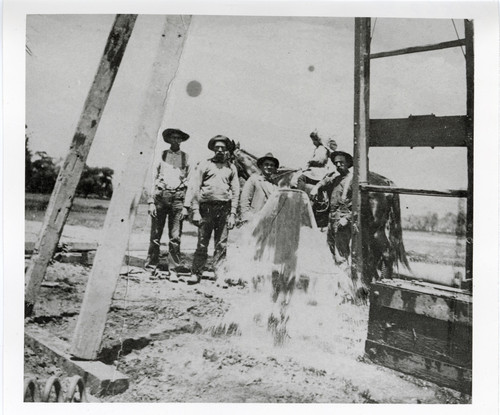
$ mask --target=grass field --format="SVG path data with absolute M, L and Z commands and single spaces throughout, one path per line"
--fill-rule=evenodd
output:
M 403 230 L 403 236 L 406 250 L 412 262 L 422 262 L 432 264 L 442 264 L 457 267 L 464 267 L 465 261 L 465 238 L 458 238 L 453 235 L 448 234 Z M 110 200 L 76 198 L 66 224 L 87 227 L 93 229 L 100 229 L 103 225 Z M 26 194 L 25 205 L 25 219 L 42 223 L 50 195 Z M 150 223 L 146 204 L 140 204 L 137 213 L 133 228 L 133 233 L 149 233 Z

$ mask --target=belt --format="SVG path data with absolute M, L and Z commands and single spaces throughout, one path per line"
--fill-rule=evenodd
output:
M 185 185 L 184 187 L 180 187 L 175 189 L 160 189 L 160 191 L 165 192 L 175 193 L 175 192 L 187 190 L 186 189 Z

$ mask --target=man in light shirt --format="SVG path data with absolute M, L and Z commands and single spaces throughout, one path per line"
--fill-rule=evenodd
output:
M 242 220 L 244 222 L 248 222 L 260 211 L 267 201 L 272 193 L 278 188 L 273 180 L 273 177 L 279 167 L 279 160 L 272 155 L 272 153 L 268 153 L 257 160 L 257 165 L 261 172 L 252 174 L 244 185 L 241 193 L 240 204 Z
M 165 225 L 168 218 L 169 246 L 168 252 L 171 260 L 176 268 L 180 265 L 181 259 L 180 244 L 183 218 L 182 214 L 183 204 L 186 193 L 187 179 L 189 172 L 189 164 L 188 155 L 180 149 L 180 144 L 188 139 L 189 135 L 179 129 L 165 129 L 162 134 L 164 141 L 170 145 L 170 149 L 164 151 L 159 162 L 154 171 L 154 179 L 153 188 L 150 194 L 148 212 L 152 219 L 150 242 L 146 264 L 147 267 L 152 267 L 154 273 L 159 264 L 160 250 L 160 243 Z M 168 275 L 170 274 L 168 264 L 162 265 L 162 271 Z M 175 278 L 172 274 L 171 278 Z
M 228 231 L 234 227 L 240 190 L 240 186 L 236 167 L 229 161 L 229 153 L 234 150 L 234 144 L 230 139 L 221 135 L 209 139 L 208 148 L 214 152 L 213 157 L 200 163 L 193 175 L 192 186 L 184 202 L 183 216 L 187 217 L 190 207 L 193 212 L 192 222 L 198 226 L 198 241 L 193 260 L 191 275 L 186 281 L 190 284 L 195 284 L 199 282 L 208 256 L 208 246 L 213 231 L 214 235 L 214 267 L 216 271 L 226 256 Z
M 297 182 L 297 188 L 304 191 L 309 194 L 314 185 L 318 183 L 328 172 L 327 165 L 329 153 L 328 149 L 323 145 L 322 140 L 316 131 L 313 131 L 310 135 L 311 140 L 315 148 L 312 157 L 307 164 L 307 168 L 302 173 Z

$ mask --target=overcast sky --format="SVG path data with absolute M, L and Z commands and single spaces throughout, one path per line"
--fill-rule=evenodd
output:
M 353 152 L 353 90 L 354 18 L 305 18 L 194 16 L 185 45 L 178 73 L 171 89 L 163 126 L 183 129 L 192 136 L 183 148 L 196 159 L 210 156 L 205 144 L 212 135 L 223 134 L 241 142 L 242 147 L 258 156 L 271 151 L 285 166 L 302 167 L 314 151 L 308 135 L 313 129 L 336 138 L 340 149 Z M 27 43 L 32 54 L 26 56 L 26 120 L 33 150 L 44 150 L 54 157 L 62 157 L 66 155 L 114 18 L 110 15 L 32 15 L 27 18 Z M 371 71 L 371 118 L 392 118 L 426 114 L 455 115 L 465 114 L 465 59 L 459 47 L 445 50 L 373 60 Z M 162 30 L 163 16 L 142 15 L 138 18 L 88 159 L 88 165 L 112 167 L 119 172 L 123 167 L 138 120 L 156 47 L 156 37 Z M 442 189 L 466 187 L 466 158 L 464 149 L 386 149 L 371 149 L 369 168 L 390 178 L 401 186 Z M 457 39 L 452 20 L 372 19 L 373 36 L 372 52 Z M 194 79 L 202 85 L 201 93 L 196 98 L 187 94 L 186 85 Z M 454 20 L 459 36 L 463 38 L 463 20 Z M 436 204 L 453 202 L 434 199 Z M 159 141 L 159 151 L 165 144 Z

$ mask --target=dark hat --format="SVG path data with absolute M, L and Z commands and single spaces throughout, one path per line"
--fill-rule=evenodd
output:
M 168 128 L 170 129 L 165 129 L 162 134 L 163 138 L 165 142 L 171 144 L 170 140 L 173 135 L 177 135 L 183 140 L 181 141 L 186 141 L 190 136 L 186 133 L 178 129 L 172 129 Z
M 213 151 L 214 151 L 214 147 L 216 142 L 223 142 L 226 144 L 227 150 L 231 152 L 235 150 L 234 149 L 235 145 L 233 141 L 227 137 L 222 135 L 218 135 L 211 138 L 208 143 L 208 148 Z
M 353 157 L 348 153 L 341 151 L 335 151 L 330 153 L 330 158 L 333 163 L 335 157 L 338 156 L 344 156 L 346 160 L 346 162 L 350 165 L 347 167 L 352 167 L 353 165 Z
M 277 169 L 278 167 L 279 169 L 279 161 L 278 159 L 274 157 L 272 153 L 267 153 L 267 154 L 257 160 L 257 165 L 260 169 L 264 161 L 269 160 L 275 163 Z

